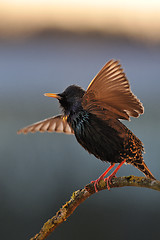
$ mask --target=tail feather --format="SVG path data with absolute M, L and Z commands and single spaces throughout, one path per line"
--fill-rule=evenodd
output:
M 142 161 L 135 161 L 131 163 L 131 164 L 137 168 L 139 169 L 137 170 L 139 170 L 145 174 L 146 176 L 147 177 L 151 179 L 156 180 L 156 179 L 151 172 L 145 163 L 143 159 Z
M 128 129 L 129 143 L 129 147 L 130 151 L 132 154 L 133 155 L 129 154 L 130 156 L 129 161 L 126 161 L 129 163 L 145 174 L 146 176 L 147 177 L 151 179 L 156 180 L 155 178 L 145 163 L 143 159 L 143 154 L 144 150 L 143 143 Z

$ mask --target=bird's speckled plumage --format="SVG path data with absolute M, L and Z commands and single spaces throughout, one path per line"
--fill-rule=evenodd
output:
M 128 81 L 118 61 L 110 60 L 101 70 L 92 81 L 86 91 L 79 87 L 74 85 L 70 86 L 61 94 L 45 94 L 48 96 L 56 97 L 59 101 L 63 111 L 63 115 L 56 116 L 23 128 L 17 133 L 24 133 L 40 131 L 42 132 L 46 131 L 53 132 L 51 131 L 64 132 L 70 134 L 74 134 L 78 142 L 90 153 L 102 161 L 110 162 L 112 164 L 125 162 L 134 166 L 144 173 L 148 178 L 155 179 L 154 177 L 144 162 L 143 157 L 143 144 L 119 119 L 129 120 L 131 116 L 136 117 L 143 113 L 144 109 L 141 103 L 138 99 L 132 92 Z

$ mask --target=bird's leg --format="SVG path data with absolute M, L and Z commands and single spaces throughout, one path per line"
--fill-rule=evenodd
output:
M 97 188 L 97 184 L 98 184 L 100 180 L 104 179 L 105 175 L 113 168 L 115 164 L 111 164 L 113 165 L 110 165 L 107 169 L 97 180 L 93 181 L 90 182 L 93 183 L 94 183 L 95 192 L 98 192 Z
M 121 162 L 113 172 L 113 173 L 103 180 L 106 181 L 107 181 L 107 187 L 109 191 L 110 189 L 109 183 L 111 183 L 111 178 L 112 180 L 113 176 L 114 178 L 117 172 L 126 161 L 127 160 L 125 160 Z

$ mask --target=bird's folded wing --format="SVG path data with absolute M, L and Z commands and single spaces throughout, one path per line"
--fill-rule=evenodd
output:
M 33 133 L 38 131 L 41 132 L 57 132 L 69 134 L 74 134 L 74 132 L 69 125 L 63 115 L 57 115 L 59 116 L 54 116 L 50 118 L 37 122 L 31 125 L 25 127 L 21 129 L 16 133 L 20 134 L 22 133 L 26 134 L 30 132 Z
M 82 102 L 82 106 L 87 110 L 91 112 L 94 111 L 97 106 L 102 109 L 106 109 L 110 111 L 116 118 L 129 120 L 129 116 L 137 117 L 145 111 L 142 104 L 136 96 L 132 92 L 128 81 L 119 62 L 114 60 L 110 60 L 100 71 L 95 77 L 90 84 L 86 92 L 83 97 Z

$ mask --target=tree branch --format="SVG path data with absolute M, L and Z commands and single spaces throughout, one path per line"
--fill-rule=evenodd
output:
M 74 211 L 78 206 L 93 194 L 95 193 L 94 185 L 95 184 L 91 183 L 87 185 L 82 189 L 78 190 L 73 193 L 69 201 L 64 204 L 56 214 L 55 216 L 54 216 L 45 223 L 38 234 L 37 234 L 32 238 L 29 240 L 44 240 L 50 233 L 54 231 L 56 227 L 57 227 L 62 223 L 67 220 L 67 219 Z M 131 176 L 127 176 L 129 177 L 124 177 L 112 178 L 110 186 L 110 188 L 123 187 L 127 186 L 131 186 L 147 188 L 155 190 L 160 191 L 160 181 L 149 179 L 150 178 Z M 107 189 L 107 185 L 105 181 L 101 180 L 98 184 L 97 187 L 98 191 L 102 190 Z

